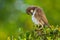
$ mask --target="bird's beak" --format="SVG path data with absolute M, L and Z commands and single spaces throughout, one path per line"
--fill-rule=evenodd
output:
M 33 13 L 30 14 L 33 15 Z

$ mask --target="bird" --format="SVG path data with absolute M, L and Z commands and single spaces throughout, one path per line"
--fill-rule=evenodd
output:
M 39 30 L 40 29 L 42 29 L 45 25 L 50 26 L 47 19 L 45 14 L 42 8 L 41 7 L 33 6 L 29 6 L 26 10 L 26 12 L 29 16 L 30 14 L 32 18 L 32 22 L 36 25 L 40 26 Z

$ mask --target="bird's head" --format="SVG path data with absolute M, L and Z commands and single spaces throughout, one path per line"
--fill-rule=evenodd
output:
M 26 10 L 26 13 L 29 15 L 33 15 L 34 11 L 37 7 L 30 6 L 32 7 L 28 7 Z

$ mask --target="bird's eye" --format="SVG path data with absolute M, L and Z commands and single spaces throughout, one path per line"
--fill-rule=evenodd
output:
M 31 13 L 33 13 L 33 10 L 31 10 Z

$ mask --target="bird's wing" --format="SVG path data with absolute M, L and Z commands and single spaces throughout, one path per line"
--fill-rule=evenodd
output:
M 48 21 L 45 15 L 46 14 L 42 14 L 41 16 L 41 20 L 44 21 L 45 24 L 48 24 Z
M 38 10 L 37 8 L 38 17 L 39 15 L 39 20 L 41 20 L 45 23 L 44 24 L 48 25 L 48 21 L 42 9 L 40 10 L 41 9 Z

